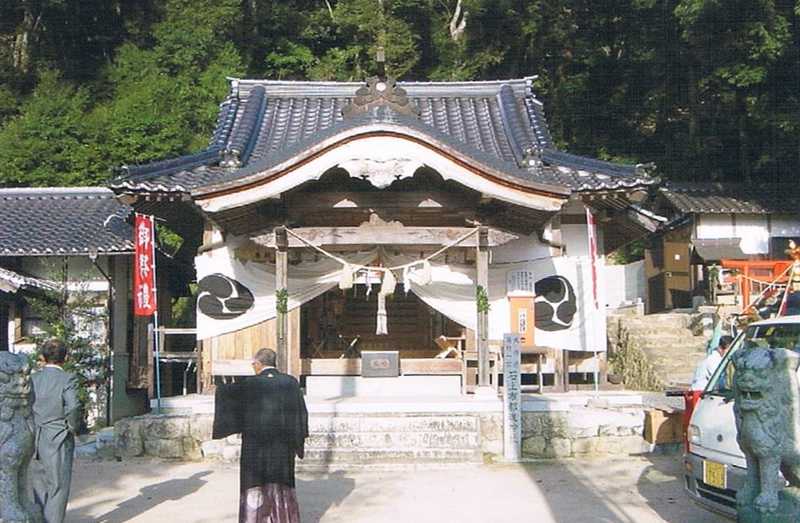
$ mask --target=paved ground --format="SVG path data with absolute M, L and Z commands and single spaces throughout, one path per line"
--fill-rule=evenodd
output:
M 304 523 L 410 522 L 415 523 L 529 522 L 544 523 L 609 522 L 642 523 L 646 522 L 705 523 L 725 521 L 696 507 L 683 494 L 680 464 L 677 456 L 659 456 L 650 458 L 575 460 L 557 463 L 539 462 L 523 466 L 503 465 L 412 471 L 339 472 L 328 474 L 300 473 L 297 485 Z M 104 461 L 77 461 L 67 523 L 100 522 L 216 523 L 236 520 L 238 468 L 230 465 L 201 463 L 185 464 L 151 461 L 114 462 Z

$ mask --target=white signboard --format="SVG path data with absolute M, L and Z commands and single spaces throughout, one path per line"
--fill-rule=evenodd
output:
M 508 461 L 519 461 L 521 457 L 521 446 L 522 432 L 521 385 L 520 364 L 521 360 L 520 339 L 519 334 L 504 334 L 503 343 L 503 363 L 504 385 L 503 402 L 504 424 L 504 458 Z
M 518 294 L 533 295 L 535 291 L 535 282 L 533 272 L 528 270 L 512 270 L 507 273 L 507 294 Z

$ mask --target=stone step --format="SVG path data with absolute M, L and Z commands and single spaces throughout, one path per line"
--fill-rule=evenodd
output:
M 704 336 L 700 335 L 696 335 L 692 330 L 682 327 L 671 326 L 655 323 L 653 324 L 645 324 L 637 326 L 632 326 L 626 325 L 626 332 L 632 336 L 640 335 L 655 336 L 687 336 L 701 338 Z
M 653 343 L 650 342 L 646 343 L 642 343 L 636 344 L 643 350 L 647 351 L 654 350 L 657 352 L 666 352 L 675 354 L 682 353 L 686 353 L 705 352 L 706 345 L 691 342 L 673 343 Z
M 306 466 L 334 464 L 356 465 L 365 464 L 393 464 L 446 463 L 481 463 L 483 458 L 480 450 L 476 449 L 403 449 L 381 448 L 363 448 L 359 449 L 335 449 L 331 450 L 317 449 L 307 449 L 302 464 Z
M 639 317 L 619 317 L 613 316 L 608 319 L 612 321 L 617 321 L 621 320 L 625 325 L 644 325 L 656 323 L 673 325 L 685 327 L 689 327 L 693 323 L 693 319 L 692 315 L 684 314 L 660 313 L 662 314 L 652 314 Z
M 366 416 L 348 416 L 316 415 L 309 418 L 309 433 L 353 433 L 370 432 L 385 433 L 408 432 L 475 432 L 479 430 L 478 418 L 474 416 L 454 415 Z
M 453 431 L 423 432 L 367 432 L 355 433 L 349 432 L 311 433 L 306 441 L 306 448 L 318 450 L 378 448 L 391 448 L 400 450 L 413 449 L 429 449 L 433 450 L 444 449 L 477 449 L 480 445 L 478 430 L 469 432 Z

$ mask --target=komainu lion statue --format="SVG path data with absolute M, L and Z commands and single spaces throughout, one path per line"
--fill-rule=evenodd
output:
M 800 362 L 797 354 L 784 349 L 753 348 L 740 350 L 733 357 L 735 372 L 733 380 L 734 407 L 737 429 L 737 441 L 745 456 L 747 465 L 747 473 L 744 487 L 737 493 L 737 504 L 741 512 L 743 507 L 749 507 L 757 513 L 768 514 L 777 511 L 780 503 L 779 494 L 785 487 L 784 477 L 790 487 L 800 487 L 800 393 L 796 371 Z
M 39 512 L 31 501 L 28 491 L 28 469 L 33 452 L 33 438 L 31 412 L 32 395 L 30 381 L 30 366 L 26 356 L 0 351 L 0 520 L 4 523 L 32 523 L 40 521 Z

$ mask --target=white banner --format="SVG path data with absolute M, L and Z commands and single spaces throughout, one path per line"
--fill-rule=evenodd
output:
M 489 266 L 489 339 L 501 341 L 510 328 L 510 309 L 507 294 L 508 271 L 531 271 L 535 280 L 536 345 L 575 351 L 606 351 L 605 310 L 595 311 L 592 303 L 591 266 L 588 258 L 556 257 L 527 262 Z M 275 281 L 274 266 L 261 262 L 242 262 L 234 258 L 231 249 L 221 248 L 195 258 L 199 285 L 197 327 L 200 340 L 252 326 L 275 317 Z M 429 306 L 459 324 L 475 330 L 477 320 L 474 266 L 438 264 L 433 260 L 430 282 L 424 285 L 419 284 L 420 271 L 410 271 L 410 290 Z M 341 265 L 332 259 L 321 257 L 316 263 L 306 261 L 289 267 L 288 308 L 293 309 L 336 286 L 341 275 Z M 344 256 L 349 263 L 365 265 L 377 259 L 377 250 Z M 411 256 L 389 254 L 381 249 L 380 256 L 387 266 L 401 265 L 414 260 Z M 395 292 L 403 292 L 403 274 L 395 274 L 398 282 Z M 603 315 L 592 322 L 591 314 Z M 602 274 L 602 264 L 597 270 Z

